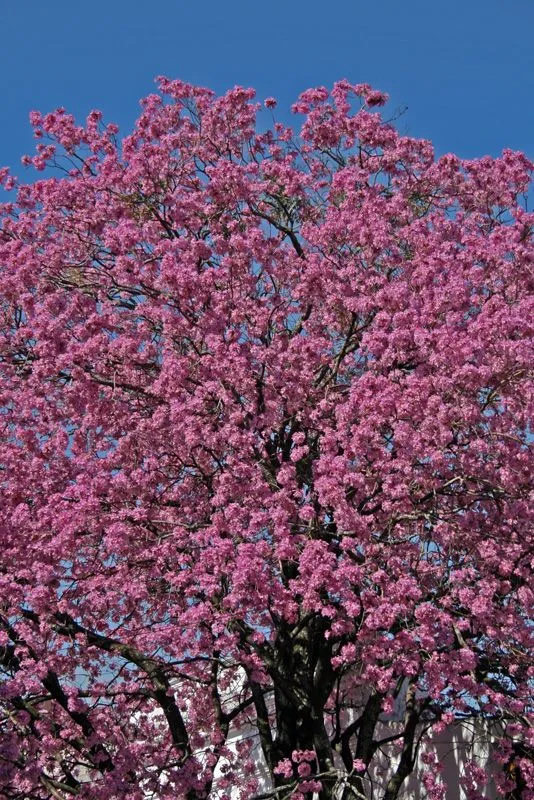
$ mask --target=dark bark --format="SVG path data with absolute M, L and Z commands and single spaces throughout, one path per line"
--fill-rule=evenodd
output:
M 397 768 L 387 785 L 383 800 L 396 800 L 400 790 L 405 780 L 412 772 L 415 765 L 416 757 L 415 735 L 419 720 L 419 716 L 416 705 L 415 694 L 415 689 L 412 685 L 407 692 L 406 709 L 403 742 L 403 747 Z

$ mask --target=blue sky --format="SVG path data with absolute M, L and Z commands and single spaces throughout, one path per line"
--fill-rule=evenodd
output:
M 21 176 L 20 156 L 33 148 L 27 113 L 33 108 L 46 112 L 62 104 L 80 119 L 93 107 L 103 109 L 107 121 L 116 121 L 125 133 L 137 115 L 139 98 L 153 91 L 153 78 L 160 73 L 210 87 L 219 93 L 236 84 L 256 87 L 259 99 L 274 95 L 280 100 L 277 114 L 282 120 L 299 92 L 310 85 L 329 85 L 338 78 L 370 83 L 391 95 L 391 108 L 408 107 L 399 122 L 402 132 L 432 139 L 439 153 L 454 151 L 463 157 L 499 153 L 504 146 L 534 154 L 534 0 L 274 0 L 264 3 L 250 0 L 160 0 L 152 4 L 133 0 L 93 0 L 82 5 L 65 0 L 14 2 L 4 3 L 1 13 L 3 94 L 0 110 L 0 164 L 10 165 Z

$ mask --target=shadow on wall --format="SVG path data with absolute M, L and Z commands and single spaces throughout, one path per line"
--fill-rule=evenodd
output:
M 420 750 L 414 772 L 404 781 L 398 800 L 428 800 L 429 795 L 425 783 L 429 775 L 446 786 L 445 800 L 468 800 L 465 784 L 466 779 L 482 793 L 485 800 L 494 800 L 498 797 L 495 785 L 491 778 L 492 766 L 492 743 L 496 740 L 491 731 L 491 723 L 479 719 L 456 723 L 430 740 L 426 739 L 425 748 Z M 375 766 L 365 778 L 366 795 L 369 800 L 378 800 L 382 797 L 388 781 L 397 765 L 399 756 L 392 742 L 380 749 L 381 756 L 374 760 Z M 228 744 L 233 751 L 237 742 L 246 738 L 255 740 L 252 755 L 257 766 L 257 775 L 261 777 L 261 792 L 267 792 L 272 789 L 256 730 L 253 726 L 248 726 L 234 732 Z M 377 739 L 385 739 L 395 735 L 398 725 L 395 721 L 381 722 L 376 732 Z M 482 768 L 487 780 L 486 785 L 481 785 L 474 773 L 474 767 Z M 224 764 L 219 763 L 215 773 L 214 792 L 216 797 L 217 779 L 224 773 Z M 342 792 L 342 765 L 340 760 L 340 796 Z M 500 769 L 501 765 L 496 762 L 493 769 Z M 237 787 L 232 795 L 238 797 Z

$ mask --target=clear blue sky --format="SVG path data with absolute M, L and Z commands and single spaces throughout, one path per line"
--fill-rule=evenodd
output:
M 160 0 L 150 3 L 133 0 L 95 0 L 83 4 L 65 0 L 6 2 L 1 10 L 3 95 L 0 107 L 0 164 L 10 165 L 21 176 L 20 156 L 33 148 L 27 113 L 35 108 L 45 112 L 62 105 L 81 119 L 92 108 L 102 108 L 108 121 L 116 121 L 125 133 L 137 114 L 139 98 L 153 90 L 153 78 L 160 73 L 210 87 L 219 92 L 236 84 L 256 87 L 260 100 L 271 95 L 278 97 L 281 120 L 299 92 L 310 85 L 329 84 L 343 76 L 354 82 L 367 82 L 390 93 L 393 107 L 408 106 L 399 124 L 406 133 L 432 139 L 439 153 L 453 151 L 464 157 L 499 153 L 504 146 L 523 150 L 534 157 L 534 0 L 275 0 L 263 3 L 252 0 Z

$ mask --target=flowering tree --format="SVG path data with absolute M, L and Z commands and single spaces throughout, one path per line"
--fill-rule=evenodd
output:
M 422 780 L 430 799 L 444 796 L 428 744 L 434 733 L 471 717 L 493 722 L 497 781 L 504 796 L 532 798 L 529 638 L 532 633 L 530 459 L 533 215 L 523 208 L 532 166 L 519 152 L 467 162 L 449 154 L 436 160 L 430 143 L 402 136 L 376 110 L 387 98 L 366 85 L 307 90 L 293 108 L 305 119 L 298 134 L 278 122 L 258 133 L 253 91 L 236 88 L 222 97 L 181 82 L 159 79 L 160 93 L 145 98 L 134 132 L 119 143 L 116 130 L 93 111 L 82 128 L 64 110 L 31 116 L 38 150 L 24 161 L 47 173 L 41 180 L 22 186 L 4 169 L 1 182 L 16 198 L 2 204 L 0 238 L 1 295 L 0 364 L 1 381 L 0 786 L 3 798 L 228 798 L 355 798 L 401 798 L 419 755 L 428 766 Z M 466 796 L 478 798 L 484 780 L 475 764 Z M 231 748 L 228 741 L 236 728 L 249 731 Z M 386 744 L 393 755 L 376 768 Z M 383 722 L 395 718 L 385 739 Z

